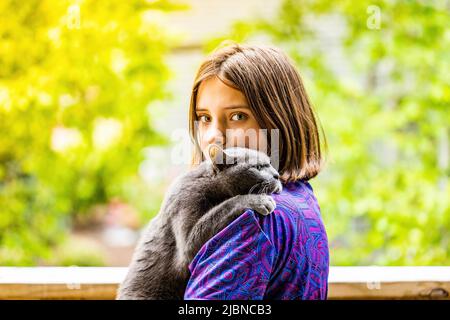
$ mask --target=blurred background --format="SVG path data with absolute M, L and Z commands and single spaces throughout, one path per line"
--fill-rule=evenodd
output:
M 330 265 L 450 265 L 450 140 L 450 56 L 449 1 L 409 1 L 253 0 L 117 1 L 95 0 L 64 1 L 34 0 L 24 1 L 2 0 L 0 4 L 0 266 L 68 265 L 89 266 L 127 266 L 142 227 L 158 212 L 166 188 L 175 177 L 186 169 L 189 156 L 188 111 L 190 92 L 195 73 L 203 57 L 227 39 L 241 43 L 268 44 L 280 47 L 295 61 L 327 137 L 329 150 L 325 169 L 310 182 L 319 201 L 330 244 Z

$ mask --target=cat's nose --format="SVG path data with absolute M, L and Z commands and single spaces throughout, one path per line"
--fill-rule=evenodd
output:
M 273 177 L 276 179 L 280 179 L 278 178 L 280 177 L 278 173 L 274 173 Z

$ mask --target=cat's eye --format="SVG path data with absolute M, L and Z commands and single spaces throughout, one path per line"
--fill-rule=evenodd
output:
M 261 170 L 263 168 L 269 167 L 269 165 L 267 164 L 259 164 L 255 166 L 257 170 Z
M 236 113 L 232 115 L 231 119 L 233 120 L 240 121 L 238 120 L 243 120 L 247 119 L 247 116 L 243 113 Z

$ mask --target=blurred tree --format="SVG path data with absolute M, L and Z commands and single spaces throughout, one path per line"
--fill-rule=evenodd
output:
M 205 47 L 208 52 L 226 38 L 240 42 L 268 42 L 277 45 L 293 58 L 305 80 L 307 88 L 326 133 L 330 151 L 327 169 L 312 182 L 320 204 L 330 241 L 331 265 L 448 265 L 450 261 L 450 192 L 449 188 L 450 58 L 449 1 L 340 1 L 322 0 L 314 1 L 284 0 L 275 18 L 268 21 L 260 18 L 236 23 L 229 34 L 217 37 L 208 42 Z
M 164 85 L 170 73 L 163 59 L 173 39 L 154 19 L 156 13 L 178 9 L 180 5 L 167 1 L 146 1 L 142 0 L 120 1 L 87 0 L 83 1 L 21 1 L 5 0 L 0 3 L 0 265 L 33 265 L 51 258 L 52 248 L 62 241 L 73 217 L 84 217 L 93 205 L 105 203 L 114 196 L 125 201 L 139 192 L 138 166 L 143 158 L 142 150 L 145 146 L 166 143 L 166 138 L 153 131 L 147 113 L 148 102 L 169 96 Z

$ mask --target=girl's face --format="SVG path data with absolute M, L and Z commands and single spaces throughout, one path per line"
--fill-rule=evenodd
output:
M 198 89 L 196 108 L 195 112 L 197 117 L 199 134 L 199 143 L 202 151 L 205 152 L 207 144 L 216 143 L 223 147 L 243 147 L 260 150 L 266 152 L 267 144 L 267 140 L 266 136 L 258 124 L 251 110 L 248 105 L 247 100 L 242 92 L 224 84 L 217 76 L 212 78 L 202 81 Z

